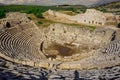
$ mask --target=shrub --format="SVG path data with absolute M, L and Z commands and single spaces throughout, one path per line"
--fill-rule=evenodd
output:
M 71 8 L 72 11 L 75 12 L 78 10 L 75 8 Z
M 92 32 L 93 31 L 96 29 L 96 26 L 88 26 Z
M 38 24 L 43 24 L 43 22 L 38 21 Z
M 102 8 L 101 10 L 102 12 L 106 12 L 108 11 L 104 8 Z
M 118 25 L 118 28 L 120 28 L 120 22 Z
M 0 10 L 0 18 L 6 17 L 5 16 L 5 14 L 4 10 Z
M 31 16 L 30 18 L 29 16 L 28 19 L 32 20 Z
M 35 12 L 36 17 L 41 18 L 43 18 L 43 15 L 42 14 L 44 11 L 40 9 L 36 14 Z

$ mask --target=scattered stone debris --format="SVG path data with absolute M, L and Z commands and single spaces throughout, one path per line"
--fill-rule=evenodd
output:
M 49 10 L 44 13 L 43 12 L 43 16 L 47 19 L 51 19 L 50 20 L 59 22 L 68 23 L 73 23 L 84 24 L 98 26 L 111 26 L 111 25 L 115 27 L 117 26 L 117 25 L 120 21 L 120 15 L 116 15 L 112 13 L 105 13 L 95 9 L 87 9 L 85 13 L 81 14 L 79 14 L 72 16 L 66 14 L 51 10 Z
M 23 80 L 55 80 L 107 80 L 113 80 L 117 79 L 119 80 L 120 72 L 119 63 L 120 65 L 120 58 L 119 54 L 120 50 L 119 51 L 120 45 L 120 33 L 119 29 L 101 28 L 97 28 L 93 31 L 89 30 L 91 29 L 77 27 L 75 26 L 70 26 L 56 23 L 49 26 L 45 28 L 38 29 L 34 22 L 29 20 L 25 15 L 24 13 L 11 13 L 7 15 L 7 17 L 3 20 L 2 21 L 6 23 L 2 26 L 0 30 L 0 80 L 16 80 L 14 79 Z M 8 18 L 13 18 L 11 17 L 16 15 L 16 16 L 18 23 L 12 23 L 7 21 Z M 22 15 L 20 16 L 22 17 L 17 16 L 16 14 Z M 12 19 L 9 20 L 12 21 Z

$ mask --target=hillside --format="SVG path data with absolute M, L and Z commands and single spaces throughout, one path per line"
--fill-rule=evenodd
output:
M 2 6 L 6 4 L 0 3 L 0 6 Z
M 97 7 L 99 7 L 112 8 L 120 8 L 120 1 L 116 2 L 114 2 L 106 4 L 104 4 Z
M 107 4 L 105 4 L 100 6 L 94 7 L 91 8 L 95 8 L 104 12 L 109 12 L 117 14 L 120 14 L 120 2 L 115 2 Z

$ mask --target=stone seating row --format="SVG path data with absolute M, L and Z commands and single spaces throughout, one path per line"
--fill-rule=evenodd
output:
M 115 41 L 110 42 L 106 47 L 104 50 L 105 53 L 119 53 L 120 51 L 120 41 L 119 40 L 115 40 Z
M 33 41 L 28 39 L 31 39 L 30 38 L 30 36 L 26 36 L 28 35 L 23 33 L 22 32 L 18 34 L 18 33 L 15 35 L 8 34 L 7 32 L 2 32 L 1 30 L 0 35 L 0 39 L 1 47 L 0 45 L 1 52 L 5 54 L 7 56 L 14 58 L 20 58 L 21 60 L 21 58 L 25 59 L 29 58 L 27 59 L 32 59 L 34 56 L 35 58 L 39 56 L 35 55 L 36 54 L 38 54 L 37 50 L 35 49 L 34 45 L 32 45 L 30 41 Z M 28 40 L 29 42 L 26 41 Z

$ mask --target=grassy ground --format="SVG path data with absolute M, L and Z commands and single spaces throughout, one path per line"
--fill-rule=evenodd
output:
M 110 12 L 118 14 L 120 14 L 120 2 L 116 2 L 108 4 L 107 4 L 96 7 L 87 7 L 79 5 L 74 5 L 76 6 L 72 5 L 68 5 L 54 6 L 43 6 L 27 5 L 14 5 L 0 6 L 0 14 L 2 19 L 4 15 L 3 11 L 4 12 L 23 12 L 28 13 L 29 18 L 31 18 L 40 28 L 41 26 L 46 27 L 53 23 L 59 23 L 61 22 L 56 22 L 42 18 L 42 15 L 41 14 L 46 11 L 50 9 L 60 12 L 70 15 L 72 15 L 72 16 L 77 14 L 80 13 L 84 13 L 87 8 L 94 8 L 100 10 L 104 12 Z M 95 26 L 84 25 L 76 24 L 70 23 L 72 24 L 62 23 L 63 24 L 74 26 L 87 27 L 91 29 L 92 30 L 96 29 L 95 28 Z
M 62 13 L 73 16 L 77 14 L 78 13 L 76 13 L 72 11 L 63 11 L 62 10 L 58 11 L 58 12 Z
M 55 22 L 48 20 L 44 18 L 38 18 L 33 14 L 28 14 L 28 18 L 29 18 L 35 22 L 35 24 L 39 27 L 46 27 Z
M 112 2 L 114 3 L 105 4 L 100 6 L 94 7 L 92 8 L 95 8 L 99 10 L 104 12 L 108 12 L 116 14 L 119 14 L 120 16 L 120 2 Z
M 84 12 L 87 8 L 87 7 L 79 5 L 79 7 L 73 6 L 44 6 L 30 5 L 8 5 L 4 6 L 0 6 L 0 13 L 2 12 L 2 13 L 13 12 L 23 12 L 28 14 L 32 14 L 31 13 L 35 15 L 37 17 L 42 17 L 42 15 L 41 14 L 46 11 L 50 9 L 58 11 L 60 10 L 65 11 L 72 11 L 76 13 L 79 11 L 77 11 L 78 9 L 82 12 Z M 0 16 L 0 18 L 5 17 L 5 15 L 1 15 L 1 13 Z
M 59 23 L 70 26 L 74 26 L 82 28 L 88 28 L 92 31 L 95 31 L 93 30 L 97 27 L 93 26 L 85 25 L 79 24 L 75 23 L 77 24 L 73 23 L 69 23 L 57 22 L 45 19 L 46 18 L 38 18 L 33 14 L 28 14 L 28 18 L 29 18 L 35 22 L 39 28 L 46 27 L 47 27 L 51 24 L 55 23 Z
M 75 27 L 73 26 L 77 27 L 91 29 L 89 30 L 94 31 L 96 28 L 96 26 L 87 25 L 81 24 L 79 24 L 75 23 L 77 24 L 73 23 L 70 24 L 66 23 L 61 23 L 69 26 L 71 26 Z

